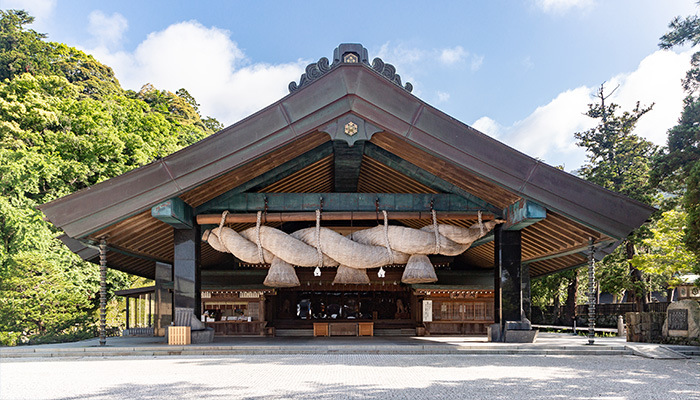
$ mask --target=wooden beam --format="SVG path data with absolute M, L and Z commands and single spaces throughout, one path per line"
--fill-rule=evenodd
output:
M 588 243 L 580 243 L 575 247 L 571 249 L 565 251 L 559 252 L 553 252 L 539 256 L 535 258 L 525 259 L 521 262 L 524 264 L 531 264 L 537 262 L 544 261 L 552 259 L 571 255 L 576 254 L 580 254 L 585 257 L 588 257 L 589 250 L 588 252 L 589 247 Z M 609 240 L 604 240 L 595 244 L 596 253 L 602 248 L 604 248 L 616 242 L 616 240 L 612 239 L 607 239 Z M 601 254 L 601 259 L 605 254 Z M 587 265 L 584 263 L 580 265 Z
M 151 215 L 157 219 L 168 224 L 177 229 L 192 229 L 192 217 L 193 215 L 192 208 L 179 198 L 172 198 L 152 207 L 151 211 Z
M 456 194 L 443 194 L 420 193 L 416 194 L 396 193 L 245 193 L 235 194 L 231 193 L 217 202 L 208 202 L 205 207 L 198 207 L 196 214 L 218 213 L 228 211 L 233 213 L 265 211 L 270 212 L 290 212 L 313 211 L 320 209 L 324 211 L 374 211 L 378 210 L 397 211 L 421 211 L 426 212 L 432 208 L 438 211 L 473 211 L 484 210 L 476 204 Z
M 289 161 L 282 164 L 277 167 L 254 178 L 204 203 L 197 207 L 195 213 L 200 214 L 204 212 L 208 212 L 212 204 L 216 204 L 227 201 L 227 198 L 245 192 L 255 192 L 264 188 L 301 170 L 306 167 L 315 163 L 329 156 L 333 155 L 333 142 L 325 142 L 325 143 Z
M 370 142 L 365 144 L 364 154 L 392 169 L 440 192 L 456 194 L 478 205 L 481 209 L 490 211 L 496 215 L 500 215 L 501 210 L 497 207 L 450 183 L 426 171 L 404 159 Z
M 334 156 L 334 191 L 341 193 L 357 192 L 360 173 L 365 142 L 364 140 L 355 142 L 353 146 L 350 146 L 344 141 L 337 140 L 333 142 Z
M 484 244 L 492 242 L 494 238 L 493 230 L 486 235 L 478 239 L 471 244 L 470 249 L 480 246 Z
M 528 226 L 533 224 L 546 218 L 546 209 L 537 203 L 522 198 L 503 210 L 503 214 L 505 217 L 507 222 L 504 224 L 502 229 L 510 231 L 521 230 Z
M 321 217 L 323 221 L 356 220 L 373 220 L 382 218 L 382 214 L 374 212 L 349 212 L 323 212 Z M 291 212 L 287 213 L 267 213 L 265 216 L 265 222 L 285 222 L 314 221 L 316 217 L 315 212 Z M 429 211 L 415 212 L 390 211 L 387 216 L 391 219 L 409 219 L 432 220 L 432 215 Z M 443 220 L 454 220 L 473 219 L 477 214 L 477 212 L 437 212 L 437 218 Z M 257 213 L 248 213 L 244 214 L 227 214 L 225 223 L 255 223 L 257 219 Z M 196 217 L 198 225 L 219 224 L 221 220 L 221 214 L 203 214 Z M 482 217 L 485 221 L 493 219 L 495 215 L 488 213 L 483 213 Z

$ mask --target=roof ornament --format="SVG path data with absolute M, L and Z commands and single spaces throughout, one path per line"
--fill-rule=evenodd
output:
M 381 59 L 377 57 L 373 60 L 372 64 L 372 68 L 386 78 L 393 82 L 397 85 L 404 88 L 407 92 L 412 92 L 413 87 L 411 83 L 407 82 L 405 86 L 402 86 L 400 75 L 396 74 L 396 68 L 391 64 L 384 63 Z
M 321 57 L 317 63 L 309 64 L 306 68 L 306 72 L 302 74 L 300 80 L 299 85 L 294 81 L 290 82 L 288 87 L 290 94 L 298 89 L 307 85 L 324 75 L 331 70 L 331 66 L 329 64 L 329 60 L 325 57 Z
M 308 85 L 341 64 L 361 64 L 369 67 L 398 86 L 411 93 L 413 86 L 409 83 L 402 85 L 400 75 L 396 74 L 396 69 L 393 65 L 385 63 L 379 58 L 375 58 L 370 66 L 368 59 L 368 54 L 367 49 L 360 44 L 342 43 L 334 51 L 333 63 L 331 65 L 326 57 L 320 58 L 318 62 L 310 64 L 306 67 L 305 73 L 301 75 L 298 85 L 295 81 L 290 82 L 288 88 L 290 93 Z

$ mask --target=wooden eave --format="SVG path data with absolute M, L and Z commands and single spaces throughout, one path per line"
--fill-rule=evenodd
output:
M 369 139 L 371 143 L 412 163 L 416 166 L 500 208 L 504 208 L 522 198 L 539 203 L 549 211 L 546 219 L 525 229 L 523 233 L 523 260 L 566 252 L 593 237 L 596 241 L 624 237 L 647 220 L 653 208 L 597 186 L 531 158 L 487 136 L 435 109 L 365 66 L 348 64 L 338 66 L 314 82 L 243 120 L 199 142 L 155 162 L 73 194 L 40 206 L 48 220 L 72 237 L 90 241 L 107 235 L 111 243 L 137 255 L 149 255 L 172 260 L 172 236 L 170 227 L 150 216 L 150 208 L 163 201 L 178 196 L 193 208 L 332 140 L 326 129 L 341 117 L 353 115 L 381 129 Z M 357 191 L 373 192 L 430 193 L 436 191 L 364 155 Z M 266 188 L 276 192 L 327 192 L 333 185 L 332 155 Z M 109 266 L 150 277 L 154 271 L 147 260 L 116 254 Z M 467 251 L 467 257 L 477 265 L 492 265 L 493 248 L 486 244 Z M 542 274 L 563 268 L 554 258 L 531 264 L 531 271 Z M 205 244 L 202 251 L 202 258 L 225 260 Z M 565 255 L 573 262 L 579 262 L 575 255 Z M 462 221 L 467 226 L 475 221 Z M 409 226 L 416 222 L 402 221 Z

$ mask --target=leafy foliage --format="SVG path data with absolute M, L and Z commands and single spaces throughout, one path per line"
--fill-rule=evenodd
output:
M 653 108 L 653 104 L 647 107 L 641 107 L 639 102 L 632 111 L 625 111 L 620 115 L 616 114 L 620 106 L 614 103 L 604 104 L 607 97 L 604 92 L 604 88 L 602 84 L 598 94 L 599 103 L 590 104 L 586 115 L 592 118 L 601 120 L 597 126 L 587 131 L 574 133 L 577 144 L 587 150 L 587 161 L 578 173 L 587 180 L 609 189 L 626 195 L 632 198 L 650 204 L 653 200 L 656 190 L 649 182 L 649 175 L 651 168 L 649 160 L 656 152 L 656 146 L 650 142 L 632 133 L 639 119 Z
M 588 116 L 599 120 L 598 125 L 588 131 L 574 133 L 578 145 L 587 149 L 588 161 L 579 172 L 583 178 L 611 190 L 621 193 L 639 201 L 651 204 L 658 190 L 650 183 L 651 158 L 655 156 L 657 149 L 652 143 L 634 134 L 633 131 L 639 119 L 653 108 L 653 104 L 642 108 L 638 102 L 633 110 L 618 114 L 619 106 L 613 103 L 605 104 L 612 92 L 606 96 L 603 84 L 597 93 L 598 103 L 589 104 Z M 600 285 L 615 292 L 624 286 L 641 307 L 645 298 L 642 294 L 645 288 L 641 272 L 629 263 L 636 253 L 635 247 L 646 234 L 646 228 L 642 227 L 629 235 L 621 246 L 599 264 L 600 278 L 606 280 Z M 629 267 L 631 280 L 619 278 L 626 276 L 623 266 L 626 262 Z
M 642 241 L 646 252 L 635 256 L 632 262 L 634 266 L 648 273 L 662 276 L 671 286 L 676 286 L 678 276 L 693 271 L 697 266 L 697 261 L 694 256 L 683 244 L 686 216 L 682 211 L 670 210 L 663 213 L 660 219 L 656 221 L 650 229 L 652 235 Z
M 109 68 L 83 52 L 62 44 L 43 41 L 45 36 L 23 27 L 34 20 L 24 11 L 0 11 L 0 120 L 0 340 L 10 345 L 22 337 L 42 341 L 62 335 L 77 337 L 92 332 L 98 306 L 99 277 L 97 266 L 84 262 L 54 238 L 59 233 L 44 221 L 36 206 L 90 186 L 167 155 L 212 133 L 210 126 L 218 121 L 202 122 L 191 97 L 184 97 L 146 85 L 140 92 L 124 91 Z M 108 274 L 109 293 L 129 286 L 134 279 L 111 269 Z
M 682 198 L 681 205 L 687 214 L 685 234 L 683 239 L 686 247 L 695 254 L 696 258 L 700 261 L 700 92 L 700 52 L 696 52 L 691 58 L 691 68 L 687 73 L 682 85 L 687 94 L 684 104 L 684 109 L 678 124 L 669 131 L 666 146 L 655 160 L 655 172 L 652 178 L 662 189 L 678 198 Z M 664 49 L 668 49 L 688 43 L 696 47 L 700 42 L 700 17 L 693 15 L 685 18 L 677 17 L 669 24 L 670 31 L 661 37 L 659 46 Z M 700 273 L 700 268 L 696 264 L 695 271 Z

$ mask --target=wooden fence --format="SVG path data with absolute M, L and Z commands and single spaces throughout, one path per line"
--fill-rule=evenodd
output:
M 637 309 L 636 303 L 612 303 L 608 304 L 596 304 L 596 316 L 609 316 L 624 315 L 629 312 L 642 312 Z M 670 303 L 666 302 L 647 303 L 647 309 L 641 311 L 658 312 L 666 312 L 667 308 Z M 576 316 L 586 316 L 588 313 L 588 305 L 578 305 L 576 308 Z M 550 306 L 541 311 L 551 314 L 554 313 L 554 306 Z M 565 315 L 565 306 L 560 306 L 560 315 Z

